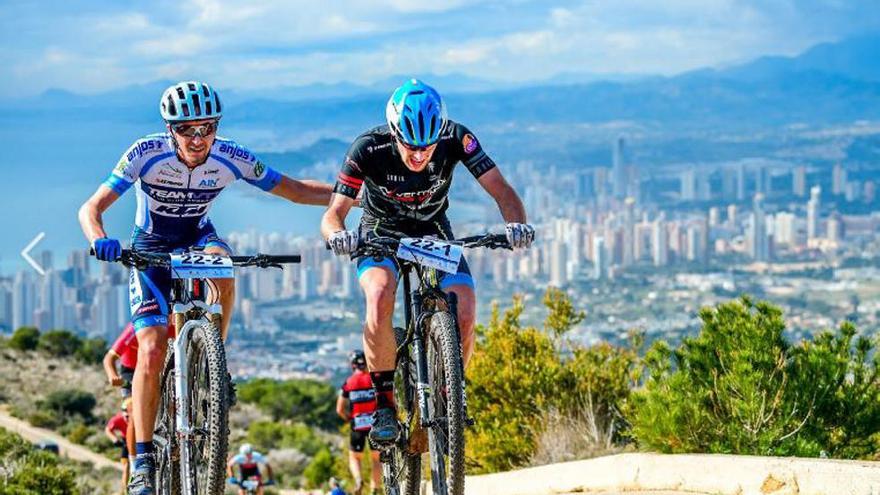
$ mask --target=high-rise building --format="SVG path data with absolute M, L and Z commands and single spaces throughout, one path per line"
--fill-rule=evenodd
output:
M 604 237 L 598 236 L 593 238 L 593 248 L 592 246 L 594 267 L 593 268 L 593 278 L 598 280 L 603 279 L 607 276 L 608 268 L 608 254 Z
M 613 169 L 612 167 L 613 194 L 615 198 L 622 198 L 626 195 L 627 189 L 626 165 L 625 152 L 625 146 L 624 139 L 621 135 L 615 142 L 613 150 Z
M 832 242 L 840 244 L 844 239 L 845 234 L 844 225 L 842 217 L 839 212 L 834 212 L 829 216 L 827 224 L 827 239 Z
M 804 197 L 806 194 L 806 167 L 802 165 L 797 165 L 792 170 L 792 193 L 798 197 Z
M 820 212 L 821 190 L 820 186 L 813 186 L 810 191 L 810 198 L 807 204 L 807 238 L 808 242 L 818 238 L 820 234 L 819 229 Z
M 727 224 L 728 228 L 736 228 L 738 220 L 737 213 L 737 207 L 734 203 L 727 206 Z
M 12 328 L 16 329 L 23 326 L 33 325 L 33 319 L 34 311 L 37 306 L 37 287 L 29 273 L 25 272 L 18 272 L 15 276 L 13 283 L 12 297 L 13 311 L 13 315 Z
M 668 244 L 668 234 L 664 216 L 662 214 L 653 222 L 652 229 L 652 253 L 654 266 L 661 267 L 667 265 L 669 261 Z
M 551 243 L 550 260 L 550 285 L 558 287 L 562 287 L 568 282 L 567 273 L 567 256 L 565 243 L 558 239 L 554 239 Z
M 697 183 L 696 170 L 693 168 L 689 168 L 680 174 L 680 196 L 682 201 L 693 201 L 697 199 Z
M 774 217 L 774 224 L 773 228 L 774 240 L 777 244 L 792 246 L 796 244 L 796 216 L 790 212 L 778 212 Z
M 737 190 L 737 171 L 730 167 L 724 167 L 721 171 L 721 178 L 722 182 L 721 187 L 722 195 L 722 199 L 726 201 L 736 200 Z
M 634 241 L 635 209 L 635 200 L 631 197 L 627 197 L 624 203 L 623 222 L 621 262 L 621 266 L 628 266 L 632 264 L 634 260 Z
M 708 215 L 708 221 L 709 227 L 717 227 L 720 223 L 720 209 L 716 206 L 712 206 L 714 207 L 710 207 Z
M 736 201 L 744 201 L 746 198 L 746 170 L 745 163 L 741 162 L 737 165 L 736 193 Z
M 0 329 L 11 330 L 13 322 L 13 307 L 11 286 L 4 283 L 0 285 Z
M 747 234 L 749 245 L 750 256 L 757 261 L 769 261 L 770 257 L 770 252 L 769 239 L 767 230 L 766 217 L 763 207 L 764 195 L 758 192 L 754 197 L 753 206 L 753 210 L 750 219 L 749 229 Z
M 832 172 L 832 195 L 843 195 L 845 192 L 847 181 L 847 171 L 839 162 L 834 165 Z

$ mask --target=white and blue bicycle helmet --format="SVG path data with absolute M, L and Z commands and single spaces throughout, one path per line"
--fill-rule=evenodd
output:
M 219 119 L 222 115 L 222 106 L 217 92 L 207 83 L 196 81 L 183 81 L 169 87 L 163 92 L 160 102 L 160 112 L 163 119 L 168 122 L 177 122 L 208 119 Z
M 438 92 L 430 86 L 416 79 L 411 79 L 395 90 L 388 101 L 386 108 L 386 121 L 398 139 L 411 146 L 423 147 L 432 145 L 439 141 L 440 135 L 447 122 L 445 107 Z

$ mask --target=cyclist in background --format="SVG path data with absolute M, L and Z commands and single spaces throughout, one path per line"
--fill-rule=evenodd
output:
M 239 178 L 263 190 L 296 203 L 327 205 L 332 187 L 321 182 L 292 180 L 263 164 L 253 152 L 231 140 L 216 136 L 224 108 L 217 93 L 209 84 L 196 81 L 185 81 L 170 86 L 161 96 L 159 108 L 167 132 L 149 135 L 136 141 L 121 158 L 106 180 L 79 210 L 79 222 L 99 261 L 117 261 L 121 253 L 121 242 L 108 236 L 104 229 L 102 215 L 118 198 L 134 185 L 137 193 L 137 212 L 130 246 L 144 252 L 164 252 L 200 248 L 209 254 L 230 255 L 232 250 L 217 233 L 207 215 L 211 205 L 226 186 Z M 171 277 L 168 268 L 150 268 L 144 271 L 130 270 L 130 298 L 132 319 L 138 342 L 138 362 L 133 379 L 133 420 L 135 424 L 136 456 L 129 491 L 130 495 L 154 495 L 155 464 L 152 434 L 158 406 L 160 373 L 165 360 Z M 234 279 L 214 279 L 207 282 L 210 289 L 208 304 L 221 303 L 223 314 L 221 333 L 225 340 L 234 300 Z
M 129 468 L 130 470 L 128 443 L 127 445 L 128 428 L 130 423 L 129 419 L 130 397 L 123 400 L 119 412 L 109 419 L 105 427 L 105 435 L 117 446 L 121 448 L 120 460 L 123 470 L 122 477 L 120 483 L 120 493 L 125 494 L 129 476 Z
M 242 444 L 239 449 L 239 454 L 231 458 L 227 465 L 228 483 L 240 485 L 243 481 L 254 478 L 261 482 L 257 490 L 257 495 L 263 495 L 263 485 L 268 484 L 272 484 L 274 478 L 272 468 L 264 456 L 258 452 L 254 451 L 250 444 Z M 262 483 L 262 476 L 260 472 L 260 465 L 266 465 L 268 483 Z M 234 469 L 237 465 L 240 471 L 240 477 L 236 478 Z M 239 495 L 245 495 L 245 490 L 239 487 Z
M 123 330 L 103 358 L 103 367 L 110 386 L 120 387 L 123 399 L 131 398 L 132 383 L 134 372 L 137 362 L 137 341 L 133 326 L 130 322 Z M 127 430 L 124 436 L 127 447 L 127 454 L 129 458 L 129 465 L 134 461 L 135 430 L 134 421 L 127 420 Z M 124 401 L 128 406 L 128 414 L 130 419 L 132 400 Z M 117 362 L 120 366 L 117 372 Z
M 341 387 L 336 406 L 336 412 L 345 421 L 350 422 L 349 463 L 349 468 L 355 482 L 354 495 L 360 495 L 362 489 L 361 462 L 367 438 L 372 422 L 372 415 L 376 408 L 375 391 L 369 374 L 366 370 L 367 366 L 366 359 L 363 351 L 358 349 L 351 352 L 349 356 L 352 373 Z M 381 471 L 379 452 L 371 448 L 371 495 L 375 494 L 380 483 Z
M 447 118 L 444 104 L 436 90 L 421 81 L 411 79 L 395 90 L 386 105 L 386 125 L 374 128 L 360 135 L 349 148 L 336 183 L 331 203 L 322 220 L 322 233 L 336 255 L 350 255 L 358 247 L 358 238 L 369 233 L 395 237 L 419 237 L 431 235 L 444 239 L 455 239 L 446 212 L 449 205 L 448 195 L 455 166 L 461 162 L 496 203 L 505 222 L 508 241 L 515 248 L 528 248 L 534 239 L 534 230 L 527 222 L 526 213 L 520 198 L 468 128 Z M 386 258 L 361 257 L 357 261 L 359 281 L 366 298 L 364 341 L 365 354 L 377 397 L 377 407 L 369 438 L 378 444 L 394 442 L 399 433 L 393 394 L 396 345 L 392 322 L 399 271 L 393 260 Z M 463 361 L 466 366 L 474 348 L 475 295 L 474 284 L 466 260 L 462 259 L 456 274 L 442 274 L 440 288 L 456 295 Z M 361 204 L 364 210 L 359 229 L 346 230 L 345 220 L 362 186 L 366 186 Z

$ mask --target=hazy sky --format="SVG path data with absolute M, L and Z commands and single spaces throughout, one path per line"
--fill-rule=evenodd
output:
M 814 44 L 880 29 L 880 2 L 837 0 L 639 0 L 573 1 L 550 0 L 446 1 L 373 0 L 311 1 L 261 0 L 253 3 L 231 0 L 110 1 L 4 0 L 0 15 L 0 97 L 34 95 L 54 86 L 85 94 L 161 79 L 204 78 L 223 88 L 252 88 L 340 81 L 369 82 L 404 73 L 460 73 L 485 79 L 510 81 L 543 80 L 560 73 L 639 74 L 671 74 L 694 68 L 744 61 L 765 54 L 795 54 Z

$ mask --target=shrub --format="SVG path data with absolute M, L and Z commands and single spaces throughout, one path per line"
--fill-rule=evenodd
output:
M 0 493 L 15 495 L 39 494 L 44 495 L 72 495 L 77 493 L 74 472 L 69 468 L 59 465 L 59 459 L 51 453 L 37 450 L 18 436 L 0 429 L 0 471 L 5 473 L 0 485 Z
M 80 361 L 86 364 L 100 364 L 108 348 L 106 341 L 101 338 L 92 338 L 90 339 L 82 339 L 79 347 L 75 353 L 75 357 Z
M 38 406 L 60 413 L 66 416 L 78 415 L 86 419 L 92 419 L 92 410 L 95 406 L 97 402 L 93 394 L 79 390 L 66 389 L 53 392 L 48 395 L 45 400 L 39 402 Z
M 303 473 L 306 483 L 306 488 L 320 488 L 335 472 L 335 460 L 329 449 L 326 448 L 319 451 L 306 468 Z
M 298 450 L 309 456 L 313 456 L 326 446 L 312 429 L 303 423 L 288 424 L 268 421 L 258 421 L 252 423 L 248 428 L 248 433 L 247 437 L 249 442 L 264 449 L 291 448 Z
M 42 350 L 55 357 L 65 357 L 73 355 L 80 347 L 81 343 L 79 337 L 67 330 L 53 330 L 40 335 L 38 343 L 38 349 Z
M 327 429 L 337 428 L 341 422 L 335 412 L 336 392 L 332 385 L 312 380 L 295 380 L 279 381 L 268 379 L 256 379 L 239 385 L 238 390 L 238 398 L 244 402 L 255 404 L 276 421 L 289 420 Z
M 13 334 L 8 343 L 8 347 L 23 351 L 35 350 L 38 345 L 40 335 L 38 329 L 34 327 L 19 327 Z

